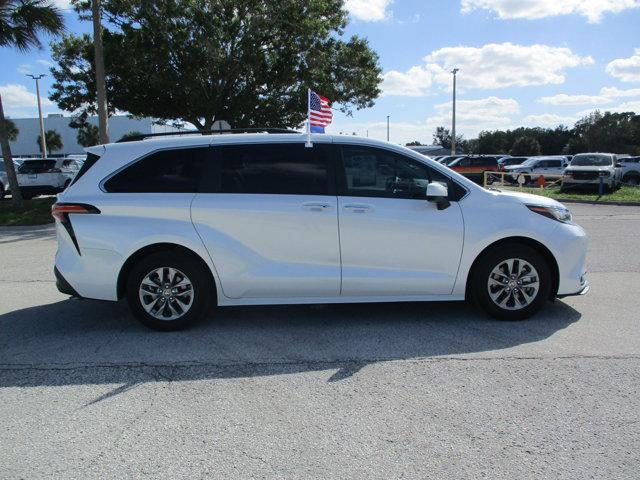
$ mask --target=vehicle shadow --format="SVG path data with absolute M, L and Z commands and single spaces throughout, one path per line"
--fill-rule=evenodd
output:
M 0 314 L 0 387 L 94 384 L 122 384 L 104 397 L 121 393 L 141 383 L 160 380 L 182 381 L 186 380 L 249 377 L 336 369 L 329 381 L 340 381 L 353 375 L 366 365 L 387 361 L 449 356 L 501 350 L 545 339 L 579 319 L 580 313 L 560 301 L 550 305 L 535 318 L 521 322 L 500 322 L 489 319 L 462 303 L 404 303 L 309 306 L 231 307 L 217 309 L 208 320 L 182 332 L 163 333 L 151 331 L 140 325 L 129 316 L 126 304 L 84 300 L 67 300 Z

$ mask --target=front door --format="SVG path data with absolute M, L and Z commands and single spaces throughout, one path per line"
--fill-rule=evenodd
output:
M 231 298 L 266 298 L 337 297 L 340 291 L 340 258 L 338 232 L 337 207 L 330 144 L 315 143 L 313 148 L 306 148 L 302 142 L 214 146 L 214 169 L 208 174 L 213 178 L 203 192 L 197 194 L 192 205 L 192 220 L 212 259 L 219 276 L 224 296 Z
M 453 183 L 436 170 L 419 161 L 379 148 L 344 145 L 342 149 L 342 166 L 338 168 L 339 190 L 339 223 L 342 264 L 342 296 L 370 296 L 449 295 L 453 289 L 462 252 L 464 232 L 461 210 L 456 200 L 462 196 L 460 186 L 452 190 Z M 453 200 L 448 208 L 441 210 L 426 200 L 426 185 L 431 181 L 448 182 Z

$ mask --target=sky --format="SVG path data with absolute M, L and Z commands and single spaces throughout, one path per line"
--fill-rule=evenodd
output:
M 386 117 L 390 116 L 390 141 L 400 143 L 416 140 L 430 144 L 436 126 L 451 126 L 452 68 L 458 68 L 457 130 L 467 138 L 475 138 L 480 131 L 530 126 L 554 127 L 560 124 L 571 126 L 580 118 L 594 110 L 640 112 L 640 0 L 345 0 L 350 19 L 345 35 L 365 36 L 378 54 L 382 71 L 381 95 L 372 108 L 356 111 L 349 117 L 337 111 L 328 133 L 350 133 L 382 139 L 386 138 Z M 22 53 L 0 47 L 0 87 L 6 114 L 13 118 L 38 116 L 34 81 L 25 76 L 29 73 L 48 73 L 51 63 L 50 48 Z M 77 33 L 90 31 L 90 23 L 79 21 L 66 0 L 54 0 L 64 10 L 68 29 Z M 53 80 L 50 75 L 41 81 L 44 113 L 59 113 L 59 108 L 45 97 Z

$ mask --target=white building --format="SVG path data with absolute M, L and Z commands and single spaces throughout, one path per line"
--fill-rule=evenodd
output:
M 127 133 L 138 132 L 145 134 L 150 133 L 160 133 L 178 131 L 175 127 L 155 124 L 153 118 L 133 118 L 123 115 L 109 117 L 109 137 L 112 142 L 117 141 Z M 10 143 L 13 156 L 40 156 L 40 151 L 37 141 L 40 134 L 39 118 L 11 118 L 19 130 L 18 138 Z M 60 151 L 47 152 L 56 156 L 62 155 L 79 154 L 84 153 L 84 147 L 78 144 L 76 139 L 78 130 L 70 127 L 71 117 L 66 117 L 61 114 L 49 114 L 44 120 L 44 130 L 54 130 L 61 135 L 63 147 Z M 229 128 L 228 123 L 223 122 L 215 122 L 214 129 L 223 128 Z M 98 126 L 98 117 L 88 117 L 88 123 Z

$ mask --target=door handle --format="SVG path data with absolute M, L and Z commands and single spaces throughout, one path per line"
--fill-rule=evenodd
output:
M 317 203 L 306 203 L 302 205 L 302 209 L 310 211 L 319 212 L 328 210 L 332 208 L 332 205 L 328 203 L 323 203 L 319 202 Z
M 344 206 L 344 210 L 354 213 L 366 213 L 372 211 L 373 209 L 370 205 L 360 204 L 348 204 Z

